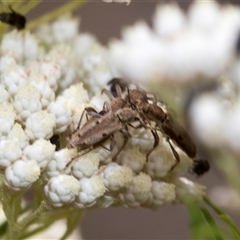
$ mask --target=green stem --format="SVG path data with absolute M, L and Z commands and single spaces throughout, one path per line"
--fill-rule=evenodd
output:
M 4 213 L 6 217 L 6 219 L 8 223 L 8 238 L 11 239 L 14 237 L 14 233 L 18 231 L 19 231 L 19 227 L 16 222 L 18 215 L 16 211 L 20 210 L 19 209 L 19 208 L 20 202 L 15 201 L 19 196 L 22 193 L 17 193 L 9 190 L 4 184 L 4 175 L 2 172 L 0 175 L 0 191 L 1 201 Z
M 78 1 L 74 0 L 73 0 L 64 5 L 36 19 L 30 22 L 27 27 L 28 30 L 31 30 L 47 22 L 49 22 L 58 17 L 71 11 L 77 7 L 78 7 L 84 3 L 85 3 L 85 0 Z
M 229 225 L 234 232 L 238 237 L 239 240 L 240 238 L 240 231 L 229 215 L 224 212 L 224 211 L 219 208 L 211 201 L 206 197 L 204 197 L 204 201 L 218 214 L 220 219 L 221 219 L 228 225 Z
M 19 222 L 19 227 L 20 225 L 21 229 L 23 229 L 27 226 L 32 222 L 38 218 L 43 214 L 47 212 L 49 209 L 49 207 L 47 203 L 43 201 L 42 201 L 39 207 L 31 214 L 25 217 L 25 220 L 24 218 L 20 224 Z

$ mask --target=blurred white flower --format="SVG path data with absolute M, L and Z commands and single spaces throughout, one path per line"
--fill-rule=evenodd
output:
M 126 2 L 128 6 L 129 3 L 130 5 L 131 0 L 104 0 L 102 1 L 110 3 L 113 2 L 123 3 Z

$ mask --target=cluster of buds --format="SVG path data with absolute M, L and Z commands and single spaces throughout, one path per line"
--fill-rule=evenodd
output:
M 39 183 L 44 185 L 45 198 L 51 206 L 58 207 L 69 205 L 79 208 L 119 206 L 137 207 L 141 206 L 156 209 L 165 205 L 184 201 L 187 194 L 200 200 L 204 194 L 204 187 L 188 180 L 182 176 L 192 164 L 192 160 L 180 149 L 176 148 L 181 160 L 175 168 L 171 170 L 176 161 L 170 146 L 166 143 L 165 138 L 158 130 L 159 143 L 146 162 L 146 154 L 152 148 L 154 140 L 150 130 L 143 128 L 129 130 L 132 136 L 115 161 L 113 161 L 110 139 L 87 152 L 74 148 L 67 148 L 66 138 L 74 131 L 89 121 L 84 112 L 86 107 L 94 108 L 99 113 L 103 108 L 104 102 L 109 100 L 106 95 L 101 94 L 101 90 L 107 86 L 107 82 L 113 77 L 112 67 L 107 54 L 108 50 L 99 44 L 96 39 L 89 34 L 78 34 L 78 22 L 68 16 L 60 19 L 50 25 L 43 26 L 36 32 L 37 38 L 32 33 L 13 31 L 4 36 L 0 47 L 2 55 L 0 62 L 1 81 L 0 88 L 1 92 L 0 105 L 0 137 L 0 166 L 4 174 L 4 182 L 7 187 L 15 191 L 27 190 Z M 123 139 L 120 133 L 116 132 L 114 137 L 116 142 L 116 148 L 120 145 Z M 58 135 L 60 138 L 60 149 L 57 151 L 52 137 Z

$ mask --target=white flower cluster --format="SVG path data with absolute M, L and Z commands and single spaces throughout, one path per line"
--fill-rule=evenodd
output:
M 115 2 L 122 3 L 126 2 L 128 6 L 130 4 L 131 0 L 102 0 L 105 2 L 112 3 L 110 2 Z
M 1 77 L 0 89 L 1 93 L 0 112 L 0 166 L 5 174 L 5 182 L 8 187 L 14 190 L 20 190 L 29 188 L 40 178 L 39 184 L 44 183 L 44 191 L 50 203 L 56 207 L 71 204 L 79 208 L 96 207 L 107 207 L 113 205 L 119 205 L 131 207 L 143 206 L 155 209 L 167 204 L 183 201 L 183 196 L 189 194 L 201 198 L 204 194 L 202 187 L 186 179 L 179 178 L 192 165 L 192 160 L 179 150 L 181 161 L 175 168 L 171 170 L 176 161 L 170 148 L 159 131 L 160 144 L 146 160 L 146 155 L 153 146 L 154 141 L 150 130 L 141 128 L 128 130 L 132 136 L 114 163 L 111 159 L 112 155 L 123 141 L 122 134 L 117 132 L 115 136 L 115 148 L 110 152 L 111 144 L 110 140 L 97 147 L 78 152 L 75 148 L 67 149 L 65 138 L 79 127 L 79 122 L 81 118 L 80 128 L 88 120 L 83 110 L 89 106 L 94 108 L 98 111 L 102 111 L 104 101 L 110 101 L 105 95 L 95 94 L 90 101 L 88 93 L 79 78 L 85 83 L 92 93 L 101 90 L 112 77 L 105 50 L 90 34 L 78 34 L 77 29 L 78 25 L 75 19 L 68 17 L 62 18 L 50 25 L 41 27 L 38 32 L 38 39 L 30 33 L 14 31 L 4 36 L 1 45 L 0 73 Z M 50 141 L 52 136 L 57 134 L 61 138 L 61 147 L 60 151 L 55 151 L 55 145 Z M 28 49 L 24 48 L 29 41 Z
M 231 67 L 236 55 L 236 47 L 240 29 L 240 8 L 229 5 L 221 6 L 216 1 L 206 1 L 196 0 L 190 7 L 187 13 L 184 13 L 177 4 L 162 4 L 158 6 L 153 19 L 153 30 L 145 22 L 141 21 L 130 27 L 125 28 L 122 34 L 122 40 L 115 40 L 110 43 L 110 52 L 111 62 L 115 68 L 124 78 L 140 82 L 152 81 L 163 84 L 172 84 L 182 85 L 190 82 L 201 80 L 217 78 Z

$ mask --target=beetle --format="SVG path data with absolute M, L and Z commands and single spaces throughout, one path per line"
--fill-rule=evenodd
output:
M 11 5 L 9 6 L 10 12 L 4 12 L 0 13 L 0 21 L 4 23 L 6 23 L 13 26 L 18 30 L 21 30 L 25 28 L 26 22 L 27 22 L 26 17 L 19 13 L 18 13 L 12 9 Z

